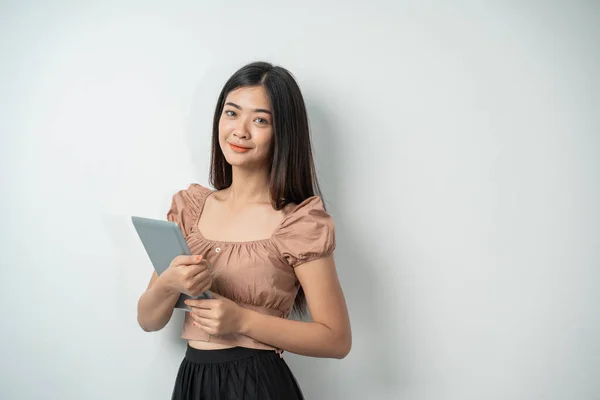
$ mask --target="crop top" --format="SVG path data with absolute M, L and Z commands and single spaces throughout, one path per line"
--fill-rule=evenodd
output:
M 299 288 L 299 282 L 293 269 L 303 263 L 321 258 L 333 253 L 336 245 L 334 223 L 332 217 L 325 211 L 321 198 L 317 196 L 311 196 L 293 208 L 284 218 L 269 238 L 255 241 L 241 242 L 213 241 L 204 237 L 198 228 L 198 223 L 207 197 L 214 191 L 198 184 L 191 184 L 188 189 L 177 192 L 172 199 L 171 207 L 167 214 L 167 219 L 177 223 L 181 229 L 192 254 L 204 256 L 211 265 L 213 276 L 211 291 L 230 299 L 239 305 L 266 314 L 287 319 L 291 311 Z M 193 325 L 191 317 L 186 313 L 181 337 L 188 340 L 205 341 L 228 345 L 261 349 L 278 350 L 273 347 L 241 334 L 211 335 Z

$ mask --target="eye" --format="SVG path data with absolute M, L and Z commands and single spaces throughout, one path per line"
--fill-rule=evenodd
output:
M 236 113 L 234 111 L 230 110 L 225 110 L 225 112 L 224 112 L 227 116 L 232 117 L 236 115 Z
M 255 120 L 255 122 L 258 122 L 260 124 L 268 124 L 268 120 L 264 118 L 258 117 Z

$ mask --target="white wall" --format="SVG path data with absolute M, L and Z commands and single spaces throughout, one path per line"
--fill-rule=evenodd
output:
M 265 1 L 88 3 L 60 1 L 50 3 L 4 2 L 0 7 L 0 68 L 1 284 L 0 399 L 167 399 L 185 346 L 179 338 L 181 314 L 161 332 L 147 335 L 136 324 L 136 301 L 150 278 L 151 267 L 128 219 L 131 214 L 164 218 L 173 193 L 194 181 L 206 184 L 211 117 L 218 92 L 228 75 L 246 62 L 261 58 L 284 66 L 296 75 L 308 102 L 321 181 L 338 229 L 337 265 L 349 305 L 354 335 L 354 349 L 345 360 L 319 360 L 286 355 L 308 399 L 513 400 L 588 400 L 600 398 L 600 314 L 597 309 L 600 299 L 600 96 L 600 8 L 597 2 L 538 3 L 497 1 L 450 3 L 365 2 L 361 5 Z

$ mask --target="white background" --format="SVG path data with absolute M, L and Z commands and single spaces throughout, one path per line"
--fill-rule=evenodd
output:
M 360 3 L 233 1 L 193 2 L 3 2 L 0 6 L 0 70 L 1 284 L 0 399 L 168 399 L 185 346 L 179 338 L 182 320 L 179 312 L 162 332 L 145 334 L 136 323 L 136 302 L 149 280 L 152 268 L 128 218 L 132 214 L 165 219 L 172 195 L 192 182 L 207 183 L 211 119 L 218 92 L 230 74 L 247 62 L 265 59 L 292 70 L 304 93 L 310 114 L 319 177 L 338 231 L 337 265 L 350 310 L 354 342 L 351 354 L 344 360 L 323 360 L 285 355 L 308 399 L 510 400 L 600 400 L 600 116 L 600 7 L 598 2 L 436 2 L 372 1 Z

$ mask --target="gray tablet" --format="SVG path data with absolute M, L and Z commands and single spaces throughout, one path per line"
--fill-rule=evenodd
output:
M 174 222 L 132 216 L 132 221 L 135 228 L 156 272 L 159 275 L 167 269 L 174 258 L 180 255 L 192 255 L 186 242 L 178 225 Z M 182 294 L 174 307 L 189 310 L 184 301 L 192 297 Z M 193 298 L 195 299 L 210 298 L 210 292 L 204 292 L 199 296 Z

